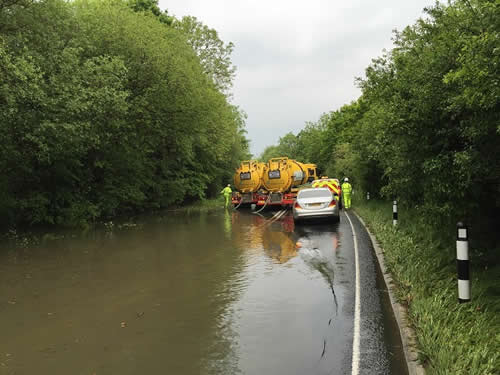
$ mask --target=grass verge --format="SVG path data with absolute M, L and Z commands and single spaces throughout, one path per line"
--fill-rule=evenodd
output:
M 491 262 L 485 262 L 484 251 L 474 249 L 471 241 L 471 303 L 458 304 L 457 287 L 455 237 L 454 230 L 444 232 L 442 228 L 433 228 L 426 224 L 417 211 L 400 209 L 397 230 L 392 225 L 392 202 L 367 201 L 356 204 L 356 211 L 364 220 L 383 248 L 386 264 L 396 284 L 397 296 L 400 302 L 408 307 L 409 319 L 416 332 L 418 343 L 419 358 L 430 375 L 500 375 L 500 308 L 498 283 L 500 271 L 499 265 Z
M 183 211 L 191 212 L 202 211 L 207 211 L 215 209 L 224 209 L 224 197 L 218 197 L 211 199 L 203 199 L 179 208 L 178 210 Z M 230 209 L 233 206 L 231 205 Z

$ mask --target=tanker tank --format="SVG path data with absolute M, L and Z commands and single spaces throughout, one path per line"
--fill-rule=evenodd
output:
M 242 193 L 252 193 L 256 192 L 261 188 L 262 184 L 262 176 L 264 167 L 264 163 L 259 162 L 254 160 L 249 160 L 241 162 L 240 167 L 236 171 L 234 175 L 234 185 L 237 190 Z
M 279 193 L 289 192 L 293 188 L 306 183 L 316 178 L 316 165 L 312 164 L 305 164 L 285 157 L 276 158 L 270 159 L 264 168 L 262 178 L 263 185 L 266 190 L 272 193 L 281 192 Z

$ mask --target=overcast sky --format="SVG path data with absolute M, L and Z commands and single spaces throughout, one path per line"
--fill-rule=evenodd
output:
M 317 121 L 322 113 L 338 109 L 359 97 L 360 91 L 355 84 L 355 77 L 364 76 L 364 71 L 373 58 L 380 56 L 383 49 L 392 49 L 392 29 L 401 30 L 423 16 L 423 7 L 434 4 L 434 0 L 266 0 L 159 0 L 159 6 L 178 18 L 188 15 L 196 17 L 207 26 L 216 30 L 223 41 L 235 43 L 232 60 L 237 69 L 233 90 L 233 104 L 237 105 L 248 114 L 247 129 L 253 155 L 258 156 L 266 146 L 277 144 L 280 137 L 291 131 L 296 134 L 304 127 L 306 121 Z

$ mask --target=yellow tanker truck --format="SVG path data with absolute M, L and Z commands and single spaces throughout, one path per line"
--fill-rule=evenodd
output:
M 236 170 L 234 177 L 235 186 L 239 193 L 233 196 L 233 204 L 254 203 L 259 206 L 264 205 L 289 205 L 293 204 L 296 194 L 296 187 L 298 186 L 317 179 L 317 169 L 315 164 L 307 164 L 285 157 L 271 158 L 266 164 L 253 161 L 248 161 L 242 162 L 241 166 Z M 256 177 L 259 176 L 260 180 Z
M 295 160 L 284 157 L 270 159 L 264 168 L 264 172 L 262 178 L 264 187 L 268 192 L 273 193 L 278 192 L 283 193 L 291 191 L 291 189 L 311 181 L 317 179 L 316 164 L 305 164 Z
M 264 189 L 268 192 L 264 203 L 261 196 L 256 205 L 272 204 L 270 205 L 291 205 L 295 201 L 298 186 L 311 181 L 317 178 L 317 170 L 315 164 L 305 164 L 295 160 L 284 157 L 270 159 L 264 168 L 262 180 Z
M 262 186 L 262 177 L 265 164 L 254 160 L 242 161 L 234 176 L 234 185 L 238 193 L 233 194 L 233 203 L 237 204 L 256 203 L 258 199 L 256 194 Z
M 263 171 L 265 164 L 254 160 L 249 160 L 241 162 L 240 167 L 236 171 L 234 177 L 234 185 L 237 190 L 242 193 L 246 193 L 257 192 L 262 185 L 262 177 Z

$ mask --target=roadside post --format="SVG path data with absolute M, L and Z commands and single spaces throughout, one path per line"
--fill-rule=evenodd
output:
M 458 290 L 458 299 L 459 303 L 470 302 L 470 278 L 469 265 L 468 242 L 468 229 L 466 225 L 461 222 L 457 222 L 457 239 L 456 243 L 457 257 Z
M 370 200 L 370 194 L 371 193 L 367 192 L 366 199 L 369 200 Z
M 395 199 L 393 202 L 393 225 L 394 227 L 397 226 L 398 220 L 397 201 Z

